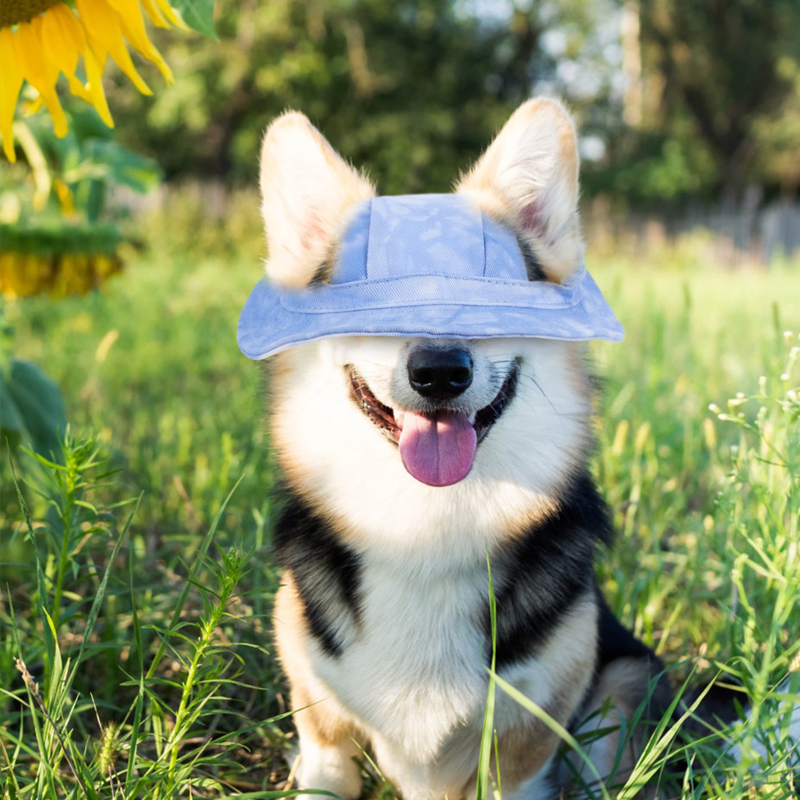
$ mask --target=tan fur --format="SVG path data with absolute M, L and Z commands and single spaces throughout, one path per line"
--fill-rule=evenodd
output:
M 311 666 L 306 656 L 307 643 L 309 635 L 303 613 L 303 607 L 290 573 L 284 573 L 283 582 L 276 596 L 274 616 L 276 643 L 282 664 L 287 674 L 292 675 L 292 708 L 299 709 L 293 718 L 301 731 L 320 745 L 336 745 L 351 736 L 351 730 L 342 718 L 333 713 L 331 704 L 324 702 L 324 698 L 316 696 L 311 686 Z
M 338 232 L 346 225 L 348 212 L 356 203 L 375 194 L 374 188 L 368 180 L 345 162 L 304 115 L 296 112 L 287 112 L 272 123 L 266 132 L 261 150 L 260 177 L 263 198 L 262 211 L 265 223 L 269 256 L 266 273 L 274 281 L 288 287 L 302 288 L 308 285 L 330 256 L 329 249 Z
M 569 724 L 591 682 L 594 670 L 594 642 L 596 638 L 597 606 L 593 596 L 587 596 L 567 618 L 552 636 L 542 657 L 554 664 L 553 672 L 559 674 L 559 680 L 554 689 L 554 698 L 543 710 L 564 727 Z M 504 787 L 513 790 L 540 770 L 555 753 L 562 740 L 545 723 L 532 716 L 525 716 L 523 722 L 498 736 L 498 746 L 501 778 Z M 580 651 L 576 653 L 575 642 L 580 643 Z M 493 767 L 497 775 L 496 762 Z
M 594 441 L 589 431 L 590 408 L 587 403 L 586 416 L 587 423 L 586 436 L 580 441 L 576 441 L 570 451 L 565 455 L 569 457 L 568 468 L 561 476 L 560 480 L 549 488 L 549 492 L 515 517 L 510 517 L 505 520 L 505 533 L 509 541 L 514 540 L 552 515 L 557 510 L 557 501 L 566 485 L 572 478 L 572 470 L 578 468 L 588 460 Z M 563 348 L 565 362 L 568 367 L 565 378 L 575 390 L 576 394 L 588 398 L 592 398 L 593 390 L 587 366 L 584 342 L 562 342 L 558 344 Z
M 574 124 L 564 106 L 556 100 L 539 98 L 523 104 L 512 116 L 472 170 L 458 182 L 456 191 L 467 196 L 483 211 L 499 221 L 512 226 L 534 251 L 550 280 L 561 283 L 580 263 L 582 247 L 577 209 L 578 193 L 578 155 Z
M 542 722 L 532 719 L 498 737 L 498 748 L 501 778 L 504 786 L 512 790 L 541 769 L 555 752 L 559 743 L 559 737 Z M 546 711 L 555 718 L 559 716 L 553 708 L 547 708 Z M 493 759 L 494 771 L 497 775 L 496 759 Z
M 313 748 L 315 756 L 328 751 L 340 764 L 340 771 L 344 776 L 340 785 L 330 787 L 346 798 L 357 796 L 360 790 L 360 773 L 351 758 L 360 754 L 360 747 L 368 745 L 363 735 L 342 710 L 330 689 L 322 685 L 313 670 L 308 651 L 310 636 L 304 615 L 304 610 L 291 574 L 287 570 L 275 599 L 273 619 L 276 647 L 284 670 L 291 678 L 291 706 L 295 711 L 293 718 L 302 743 L 300 773 L 304 773 L 303 754 L 309 762 L 309 748 Z M 314 785 L 315 775 L 305 780 L 305 785 Z

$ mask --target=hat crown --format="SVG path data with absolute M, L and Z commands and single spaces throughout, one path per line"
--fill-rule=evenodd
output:
M 371 198 L 359 204 L 341 240 L 337 267 L 331 278 L 332 284 L 387 280 L 415 276 L 433 275 L 460 278 L 494 278 L 500 280 L 527 280 L 526 266 L 516 238 L 513 232 L 481 213 L 464 198 L 454 194 L 423 194 Z

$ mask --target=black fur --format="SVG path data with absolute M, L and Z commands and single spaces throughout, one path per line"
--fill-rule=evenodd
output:
M 595 586 L 593 563 L 597 542 L 609 543 L 612 533 L 607 509 L 589 474 L 583 473 L 573 480 L 554 514 L 528 530 L 519 540 L 492 560 L 497 612 L 497 669 L 506 668 L 533 655 L 576 599 Z M 293 575 L 311 633 L 330 657 L 338 657 L 342 652 L 341 627 L 349 622 L 359 625 L 361 556 L 341 541 L 327 521 L 296 494 L 291 494 L 274 530 L 274 547 L 278 564 Z M 650 658 L 660 664 L 651 651 L 620 624 L 598 592 L 600 615 L 598 669 L 623 656 Z M 490 633 L 488 602 L 484 614 L 484 629 Z
M 663 662 L 649 647 L 635 637 L 631 631 L 622 625 L 597 588 L 597 599 L 599 611 L 598 630 L 598 647 L 596 673 L 598 676 L 605 667 L 618 659 L 638 659 L 642 665 L 642 674 L 647 683 L 644 687 L 648 692 L 647 705 L 643 721 L 652 726 L 662 718 L 673 698 Z M 655 682 L 650 686 L 651 681 Z
M 323 284 L 330 283 L 332 271 L 329 261 L 325 261 L 318 267 L 309 282 L 309 286 L 315 286 Z
M 298 496 L 290 494 L 289 500 L 275 528 L 273 539 L 277 563 L 283 568 L 291 572 L 300 596 L 310 631 L 327 654 L 333 657 L 341 655 L 343 645 L 339 631 L 343 623 L 351 620 L 357 625 L 360 618 L 360 580 L 361 560 L 359 554 L 341 542 L 325 519 L 316 513 Z
M 497 611 L 497 636 L 496 665 L 498 669 L 510 666 L 532 655 L 551 632 L 563 614 L 577 599 L 595 586 L 593 563 L 597 542 L 610 542 L 611 528 L 607 509 L 589 474 L 583 473 L 573 480 L 555 513 L 542 522 L 530 528 L 514 546 L 502 552 L 492 565 Z M 488 602 L 484 627 L 490 632 Z
M 640 658 L 657 661 L 655 654 L 643 643 L 634 636 L 632 632 L 623 626 L 614 614 L 598 589 L 597 594 L 599 611 L 598 640 L 598 656 L 597 667 L 598 671 L 611 662 L 619 658 Z
M 542 266 L 530 245 L 518 235 L 517 241 L 524 260 L 529 281 L 538 282 L 542 282 L 547 281 L 547 277 Z

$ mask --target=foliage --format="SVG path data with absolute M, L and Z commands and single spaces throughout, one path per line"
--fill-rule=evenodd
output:
M 20 145 L 25 155 L 29 170 L 9 168 L 0 172 L 0 195 L 5 223 L 48 220 L 70 223 L 80 219 L 95 224 L 103 215 L 107 193 L 112 187 L 125 187 L 135 192 L 144 193 L 155 187 L 160 179 L 160 171 L 154 160 L 141 156 L 114 141 L 114 132 L 108 129 L 92 109 L 67 106 L 70 131 L 60 139 L 53 133 L 44 113 L 39 113 L 15 124 Z M 4 250 L 10 246 L 4 239 Z
M 11 670 L 10 653 L 21 680 L 5 675 L 0 694 L 0 738 L 5 786 L 12 797 L 115 798 L 173 798 L 187 791 L 201 797 L 226 792 L 237 769 L 231 758 L 234 750 L 265 736 L 272 721 L 245 726 L 236 725 L 237 694 L 262 691 L 247 681 L 243 668 L 245 661 L 230 640 L 245 607 L 237 589 L 252 554 L 236 548 L 218 551 L 217 559 L 208 554 L 229 498 L 224 500 L 187 570 L 186 583 L 163 624 L 140 618 L 141 603 L 133 589 L 135 549 L 129 535 L 139 502 L 121 501 L 105 506 L 97 505 L 109 480 L 97 441 L 66 436 L 62 443 L 62 464 L 28 452 L 40 469 L 28 486 L 45 501 L 46 518 L 32 518 L 22 499 L 23 529 L 35 569 L 36 594 L 7 598 L 3 642 L 3 670 Z M 123 596 L 128 609 L 129 641 L 117 688 L 110 693 L 97 686 L 89 690 L 94 665 L 117 665 L 119 628 L 115 613 Z M 121 553 L 127 553 L 128 586 L 113 577 Z M 80 554 L 84 547 L 107 558 L 101 567 Z M 190 622 L 181 616 L 189 601 L 200 602 Z M 218 725 L 223 714 L 234 727 Z M 220 782 L 215 776 L 221 769 L 229 778 Z M 265 652 L 257 644 L 248 644 L 258 653 Z M 116 719 L 106 718 L 111 706 Z
M 6 369 L 0 364 L 0 416 L 2 420 L 0 427 L 0 436 L 16 444 L 23 440 L 29 440 L 33 448 L 39 453 L 54 454 L 58 452 L 58 431 L 66 428 L 64 404 L 57 386 L 32 362 L 12 358 Z
M 119 254 L 120 234 L 115 225 L 100 221 L 108 188 L 121 185 L 142 193 L 158 182 L 159 174 L 154 163 L 129 151 L 117 144 L 94 111 L 79 109 L 69 114 L 71 128 L 61 139 L 56 136 L 41 113 L 15 124 L 18 142 L 25 155 L 29 169 L 19 166 L 0 172 L 0 298 L 23 298 L 45 292 L 56 298 L 96 289 L 122 268 Z M 64 407 L 57 385 L 33 363 L 13 357 L 13 330 L 3 326 L 0 362 L 0 445 L 25 441 L 46 457 L 58 452 L 57 434 L 66 430 Z
M 787 346 L 784 363 L 774 362 L 770 372 L 760 377 L 756 391 L 738 393 L 728 401 L 725 412 L 712 403 L 710 409 L 722 421 L 740 429 L 740 440 L 733 450 L 733 465 L 720 495 L 719 504 L 729 519 L 728 543 L 734 555 L 732 611 L 735 622 L 731 634 L 735 649 L 743 656 L 731 672 L 756 700 L 758 711 L 773 682 L 794 663 L 794 670 L 800 663 L 800 641 L 786 635 L 800 626 L 797 576 L 800 572 L 800 376 L 800 349 L 791 330 L 783 334 Z M 759 719 L 756 713 L 745 731 L 747 744 L 765 735 L 759 730 Z M 768 742 L 770 751 L 793 762 L 780 746 L 780 735 Z
M 537 11 L 515 13 L 512 20 L 481 20 L 453 0 L 404 0 L 395 4 L 374 0 L 336 0 L 332 2 L 281 0 L 265 4 L 249 1 L 220 5 L 217 26 L 221 40 L 212 46 L 175 41 L 166 46 L 169 59 L 184 78 L 145 106 L 127 90 L 114 95 L 124 141 L 157 157 L 169 176 L 197 177 L 210 174 L 254 182 L 261 133 L 270 119 L 288 108 L 302 108 L 350 161 L 368 167 L 386 192 L 447 189 L 454 176 L 478 154 L 511 111 L 530 92 L 532 83 L 552 69 L 553 63 L 539 43 L 546 23 Z
M 78 785 L 49 723 L 37 709 L 12 659 L 23 659 L 61 733 L 79 776 L 102 797 L 123 797 L 182 796 L 232 796 L 285 788 L 292 737 L 285 691 L 270 646 L 268 614 L 278 579 L 269 555 L 270 530 L 279 498 L 262 415 L 262 371 L 238 354 L 234 322 L 243 298 L 260 273 L 258 262 L 221 247 L 218 255 L 181 251 L 182 232 L 173 248 L 144 254 L 105 293 L 51 303 L 42 297 L 8 308 L 9 322 L 19 328 L 20 355 L 35 360 L 63 386 L 72 424 L 97 430 L 99 442 L 72 437 L 58 483 L 50 479 L 54 469 L 21 454 L 14 463 L 35 533 L 28 531 L 6 459 L 0 467 L 0 687 L 0 773 L 20 796 L 67 797 Z M 672 666 L 673 683 L 702 683 L 722 669 L 743 683 L 743 699 L 756 701 L 759 726 L 736 734 L 745 753 L 749 733 L 775 738 L 767 724 L 789 659 L 796 657 L 800 586 L 784 577 L 797 573 L 797 443 L 797 419 L 784 407 L 797 380 L 786 381 L 784 328 L 798 329 L 791 271 L 725 273 L 712 269 L 643 270 L 639 264 L 593 263 L 593 270 L 629 333 L 624 344 L 594 343 L 592 352 L 605 381 L 594 468 L 613 511 L 619 544 L 602 561 L 600 577 L 612 608 Z M 686 778 L 681 798 L 745 800 L 750 772 L 714 761 L 720 754 L 707 742 L 691 749 L 677 737 L 650 764 L 668 758 Z M 708 403 L 741 391 L 758 399 L 731 409 L 754 425 L 764 405 L 764 435 L 794 459 L 791 471 L 765 462 L 759 433 L 708 416 Z M 783 799 L 766 779 L 785 780 L 780 758 L 773 756 L 761 794 Z M 369 796 L 393 797 L 373 774 L 367 782 Z M 36 771 L 43 751 L 54 766 Z M 57 640 L 42 609 L 57 623 Z M 135 515 L 130 500 L 143 490 Z
M 190 27 L 207 37 L 213 39 L 217 39 L 214 17 L 214 0 L 170 0 L 171 6 L 180 13 L 182 21 Z
M 764 184 L 768 192 L 797 190 L 796 153 L 799 145 L 797 72 L 800 59 L 795 36 L 800 8 L 793 0 L 764 3 L 736 0 L 719 3 L 639 0 L 562 0 L 489 4 L 459 0 L 409 0 L 389 4 L 375 0 L 277 0 L 268 4 L 247 0 L 218 7 L 219 42 L 194 42 L 165 38 L 159 42 L 183 78 L 150 101 L 122 86 L 110 89 L 125 143 L 157 158 L 168 176 L 194 180 L 209 177 L 254 185 L 260 137 L 269 120 L 289 107 L 303 110 L 349 160 L 370 170 L 385 194 L 446 189 L 455 175 L 474 160 L 517 104 L 532 93 L 558 93 L 575 109 L 586 141 L 600 141 L 600 151 L 587 161 L 585 193 L 608 193 L 621 201 L 680 204 L 686 197 L 714 198 L 724 188 L 735 201 L 752 181 Z M 623 8 L 635 15 L 640 33 L 632 42 L 620 36 Z M 628 93 L 633 82 L 641 93 L 641 120 L 627 120 Z M 639 74 L 626 61 L 631 49 L 642 64 Z
M 623 157 L 647 177 L 660 169 L 676 183 L 670 194 L 722 193 L 729 202 L 738 201 L 747 184 L 754 181 L 777 183 L 786 190 L 797 189 L 797 172 L 782 175 L 769 168 L 767 162 L 791 142 L 796 153 L 800 139 L 800 128 L 795 127 L 784 143 L 777 140 L 774 120 L 784 106 L 798 101 L 797 89 L 788 73 L 800 63 L 800 53 L 794 33 L 800 25 L 800 6 L 793 0 L 754 3 L 749 0 L 720 0 L 711 4 L 702 0 L 640 0 L 643 100 L 642 139 L 636 142 L 636 149 Z M 663 180 L 642 184 L 640 188 L 653 199 L 663 191 Z M 654 138 L 660 141 L 660 156 L 641 148 Z M 698 176 L 693 169 L 698 162 L 705 167 Z

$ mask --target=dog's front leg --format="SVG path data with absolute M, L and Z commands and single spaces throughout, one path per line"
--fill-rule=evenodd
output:
M 501 734 L 497 740 L 497 752 L 493 754 L 491 770 L 492 774 L 501 776 L 503 791 L 503 800 L 553 800 L 559 795 L 553 775 L 553 765 L 560 739 L 543 723 L 532 719 Z M 467 800 L 476 800 L 476 776 L 473 777 L 466 795 Z M 498 754 L 500 765 L 496 764 Z
M 280 659 L 290 680 L 292 709 L 295 709 L 294 720 L 299 735 L 300 761 L 297 777 L 299 788 L 326 790 L 334 793 L 347 800 L 354 800 L 360 796 L 362 783 L 359 766 L 353 759 L 360 751 L 354 740 L 356 732 L 352 724 L 332 693 L 315 675 L 309 653 L 309 638 L 301 604 L 292 577 L 287 574 L 275 600 L 274 620 L 276 643 Z M 316 796 L 308 795 L 308 800 Z
M 360 771 L 354 759 L 360 752 L 349 736 L 333 740 L 320 738 L 320 732 L 313 723 L 301 722 L 302 714 L 296 714 L 296 722 L 300 740 L 300 763 L 297 775 L 299 787 L 303 789 L 316 789 L 330 791 L 347 800 L 355 800 L 361 794 L 361 782 Z M 309 800 L 316 797 L 308 794 Z

